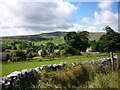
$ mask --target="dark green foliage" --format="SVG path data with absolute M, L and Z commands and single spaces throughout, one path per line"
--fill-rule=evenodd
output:
M 47 49 L 49 53 L 53 53 L 55 45 L 52 43 L 50 42 L 46 44 L 46 49 Z
M 84 51 L 84 53 L 89 45 L 88 42 L 89 41 L 88 38 L 89 33 L 86 31 L 82 31 L 84 32 L 77 32 L 79 33 L 73 32 L 69 32 L 65 35 L 64 39 L 66 44 L 72 49 L 72 51 L 71 51 L 66 48 L 67 51 L 69 51 L 67 52 L 71 54 L 73 50 L 73 47 L 75 51 L 74 53 L 73 51 L 73 55 L 75 55 L 76 50 L 80 52 L 80 51 Z
M 114 31 L 109 25 L 104 28 L 102 29 L 106 30 L 106 33 L 113 33 Z
M 38 53 L 32 51 L 27 54 L 27 58 L 32 58 L 38 56 Z
M 60 56 L 60 52 L 54 52 L 52 55 L 52 57 L 59 57 Z
M 6 56 L 6 61 L 8 61 L 10 59 L 10 55 L 8 53 Z
M 2 44 L 2 51 L 5 51 L 5 49 L 12 49 L 12 45 L 8 44 Z
M 27 51 L 27 53 L 31 52 L 35 52 L 37 51 L 33 48 L 28 48 Z
M 17 47 L 15 46 L 12 47 L 13 50 L 17 50 Z
M 64 54 L 67 55 L 65 54 L 76 55 L 80 55 L 80 52 L 76 49 L 71 46 L 66 45 L 64 50 L 65 50 Z
M 110 52 L 113 51 L 111 52 L 120 51 L 120 34 L 116 32 L 108 32 L 108 33 L 100 37 L 100 39 L 94 46 L 94 51 L 105 52 Z
M 65 44 L 60 44 L 58 45 L 59 49 L 60 50 L 61 50 L 65 48 Z
M 24 49 L 28 48 L 28 44 L 25 42 L 24 42 L 19 45 L 19 49 Z
M 26 60 L 26 53 L 24 51 L 18 50 L 13 52 L 11 57 L 12 61 L 22 61 Z
M 84 53 L 89 45 L 88 40 L 89 42 L 88 36 L 89 38 L 89 32 L 85 31 L 81 31 L 83 32 L 79 32 L 78 34 L 82 41 L 81 44 L 82 44 L 81 47 L 81 51 L 84 51 Z
M 45 49 L 42 49 L 41 56 L 44 57 L 48 54 L 47 53 Z
M 82 49 L 80 47 L 81 43 L 80 45 L 81 40 L 76 32 L 69 32 L 65 35 L 64 39 L 66 44 L 73 47 L 74 48 L 80 51 Z

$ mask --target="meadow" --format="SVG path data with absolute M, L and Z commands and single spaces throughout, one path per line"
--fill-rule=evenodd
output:
M 71 63 L 78 61 L 84 61 L 95 60 L 99 60 L 97 59 L 108 57 L 108 55 L 94 55 L 90 56 L 76 56 L 66 57 L 60 58 L 48 59 L 44 59 L 43 57 L 42 61 L 40 60 L 26 61 L 18 62 L 14 62 L 13 64 L 13 62 L 6 64 L 2 64 L 2 76 L 5 76 L 11 73 L 12 72 L 16 71 L 20 71 L 24 69 L 28 69 L 32 68 L 39 67 L 42 65 L 57 64 L 62 62 L 66 62 Z

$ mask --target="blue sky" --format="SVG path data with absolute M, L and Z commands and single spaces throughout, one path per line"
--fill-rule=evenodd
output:
M 82 25 L 85 23 L 82 23 L 82 19 L 85 17 L 90 17 L 88 18 L 94 19 L 94 12 L 96 11 L 100 12 L 101 10 L 98 6 L 99 2 L 71 2 L 71 4 L 73 4 L 79 8 L 77 9 L 76 13 L 71 17 L 75 18 L 76 21 L 74 22 L 77 24 L 82 24 Z M 113 4 L 111 6 L 112 10 L 110 10 L 114 13 L 118 13 L 118 2 L 113 2 Z
M 102 28 L 108 25 L 109 25 L 116 31 L 118 31 L 118 3 L 116 2 L 112 2 L 112 0 L 105 0 L 101 2 L 69 2 L 61 0 L 55 0 L 50 2 L 46 2 L 43 0 L 41 0 L 37 2 L 29 2 L 33 0 L 30 0 L 26 2 L 18 2 L 15 0 L 5 0 L 0 1 L 0 35 L 3 36 L 7 36 L 26 35 L 30 35 L 44 33 L 60 31 L 66 31 L 64 32 L 75 31 L 79 31 L 98 32 L 103 32 Z

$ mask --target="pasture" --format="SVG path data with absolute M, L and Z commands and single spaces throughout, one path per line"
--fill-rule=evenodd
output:
M 66 62 L 71 63 L 78 61 L 84 61 L 95 60 L 99 60 L 97 59 L 108 57 L 107 55 L 98 55 L 94 56 L 95 55 L 91 56 L 86 56 L 88 57 L 84 56 L 74 56 L 61 58 L 49 59 L 47 60 L 43 59 L 42 61 L 38 60 L 32 61 L 25 61 L 12 63 L 4 64 L 2 64 L 2 76 L 5 76 L 11 73 L 12 72 L 16 71 L 20 71 L 24 69 L 28 69 L 32 68 L 39 67 L 42 65 L 57 64 L 62 62 Z

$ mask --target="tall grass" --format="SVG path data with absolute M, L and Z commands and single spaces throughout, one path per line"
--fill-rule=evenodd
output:
M 64 69 L 56 71 L 52 71 L 52 72 L 47 70 L 42 72 L 41 77 L 40 82 L 39 82 L 37 87 L 41 88 L 45 87 L 43 88 L 118 88 L 118 74 L 117 70 L 113 70 L 112 72 L 112 68 L 108 67 L 103 67 L 99 66 L 96 62 L 96 64 L 88 65 L 90 64 L 82 65 L 84 64 L 79 64 L 79 65 L 75 67 L 71 66 L 73 67 L 66 66 Z
M 89 81 L 91 76 L 89 75 L 91 75 L 89 71 L 85 66 L 81 65 L 80 65 L 76 67 L 74 67 L 68 68 L 68 69 L 57 72 L 55 77 L 56 79 L 56 83 L 59 85 L 61 85 L 59 86 L 65 88 L 69 88 L 78 87 L 79 85 L 83 85 L 87 83 L 87 81 Z
M 119 85 L 118 80 L 119 79 L 118 76 L 118 72 L 114 71 L 113 71 L 111 72 L 110 72 L 106 74 L 101 74 L 103 73 L 99 74 L 96 74 L 95 78 L 93 79 L 96 79 L 92 82 L 90 82 L 89 87 L 90 88 L 118 88 Z

